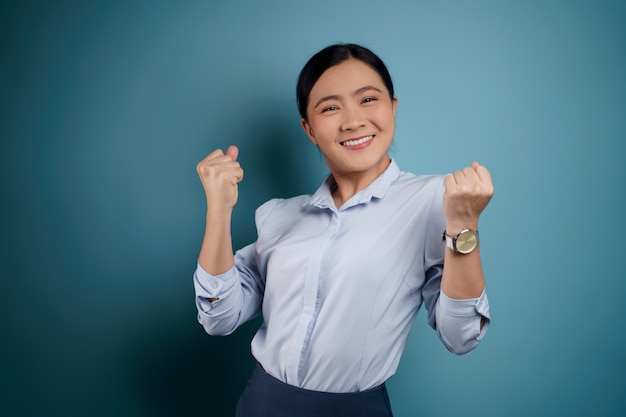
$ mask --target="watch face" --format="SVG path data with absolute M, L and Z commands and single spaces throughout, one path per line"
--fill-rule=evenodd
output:
M 466 254 L 471 252 L 477 247 L 478 239 L 476 233 L 470 230 L 466 230 L 461 232 L 458 236 L 456 240 L 456 248 L 458 252 Z

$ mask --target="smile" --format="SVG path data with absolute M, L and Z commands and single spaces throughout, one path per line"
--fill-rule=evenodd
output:
M 373 135 L 369 135 L 358 139 L 353 140 L 349 140 L 339 143 L 343 146 L 345 146 L 349 147 L 361 145 L 372 140 L 374 137 Z

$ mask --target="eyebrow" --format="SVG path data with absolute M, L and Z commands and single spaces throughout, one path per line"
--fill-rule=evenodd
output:
M 369 85 L 360 88 L 356 90 L 350 95 L 355 96 L 356 96 L 370 90 L 374 90 L 380 93 L 382 93 L 382 92 L 379 88 Z M 337 95 L 330 95 L 322 98 L 317 102 L 313 108 L 317 108 L 320 104 L 326 101 L 333 100 L 339 100 L 341 96 Z

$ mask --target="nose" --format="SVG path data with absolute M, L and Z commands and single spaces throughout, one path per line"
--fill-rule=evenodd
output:
M 348 106 L 344 109 L 341 127 L 342 130 L 355 130 L 365 125 L 365 116 L 359 106 Z

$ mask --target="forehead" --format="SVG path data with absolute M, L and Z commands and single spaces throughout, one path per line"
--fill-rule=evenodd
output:
M 362 61 L 355 59 L 350 59 L 327 69 L 320 77 L 314 85 L 310 93 L 311 98 L 330 94 L 337 95 L 348 94 L 364 86 L 370 85 L 378 88 L 382 91 L 386 91 L 387 89 L 382 79 L 376 70 Z

